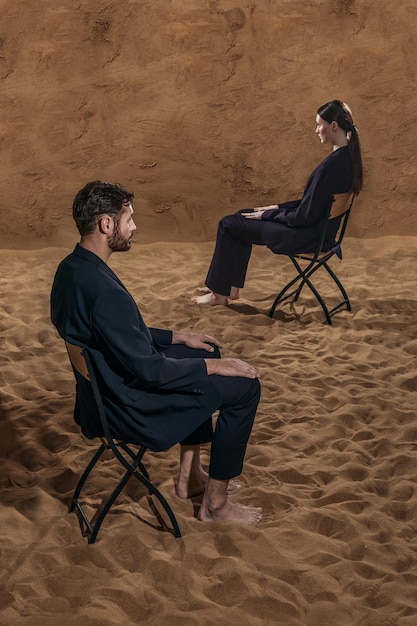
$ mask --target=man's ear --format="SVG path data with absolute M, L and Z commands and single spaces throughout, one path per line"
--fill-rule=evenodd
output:
M 100 232 L 107 235 L 110 233 L 113 226 L 113 219 L 108 215 L 104 214 L 99 218 L 98 223 L 98 227 Z

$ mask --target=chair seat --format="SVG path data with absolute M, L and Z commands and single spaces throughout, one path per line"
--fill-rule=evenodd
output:
M 307 260 L 314 260 L 312 259 L 320 260 L 333 255 L 335 253 L 334 252 L 330 250 L 328 251 L 323 251 L 318 254 L 314 253 L 297 253 L 293 255 L 294 257 Z

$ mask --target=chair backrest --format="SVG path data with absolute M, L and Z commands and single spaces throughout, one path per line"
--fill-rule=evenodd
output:
M 71 342 L 65 341 L 66 348 L 73 368 L 90 383 L 92 392 L 94 397 L 104 435 L 108 444 L 113 450 L 117 457 L 121 454 L 116 451 L 115 446 L 106 415 L 102 397 L 95 373 L 93 364 L 87 349 L 70 343 Z
M 72 365 L 74 369 L 78 371 L 78 373 L 88 380 L 91 381 L 90 376 L 85 359 L 83 354 L 83 350 L 80 346 L 72 344 L 66 341 L 65 342 L 66 348 Z
M 354 196 L 351 192 L 341 194 L 334 194 L 331 200 L 331 203 L 327 210 L 327 213 L 324 219 L 322 231 L 315 254 L 307 255 L 311 258 L 317 259 L 327 252 L 327 244 L 332 221 L 338 219 L 337 232 L 333 234 L 332 238 L 336 245 L 331 249 L 338 250 L 336 254 L 341 257 L 340 247 L 346 230 L 348 218 L 353 204 Z
M 355 197 L 353 193 L 349 192 L 348 193 L 335 195 L 333 203 L 331 208 L 329 221 L 340 217 L 340 222 L 336 238 L 336 242 L 339 249 L 339 254 L 341 259 L 341 249 L 340 247 L 347 227 L 348 221 Z
M 354 196 L 351 192 L 347 192 L 342 194 L 335 194 L 333 197 L 333 201 L 331 206 L 330 211 L 329 219 L 333 219 L 341 216 L 345 213 L 351 209 L 353 202 Z

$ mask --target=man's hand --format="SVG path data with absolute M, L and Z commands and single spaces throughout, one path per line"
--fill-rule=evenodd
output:
M 216 338 L 204 333 L 193 333 L 187 332 L 173 331 L 172 338 L 172 344 L 184 344 L 192 348 L 200 349 L 204 349 L 208 352 L 213 352 L 214 349 L 211 343 L 221 349 L 222 345 Z
M 239 376 L 249 378 L 258 378 L 260 377 L 256 369 L 248 363 L 239 359 L 233 358 L 225 358 L 221 359 L 205 359 L 208 374 L 210 375 L 214 374 L 224 376 Z

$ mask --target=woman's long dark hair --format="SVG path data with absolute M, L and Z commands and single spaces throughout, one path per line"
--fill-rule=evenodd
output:
M 363 172 L 361 150 L 358 132 L 352 116 L 350 108 L 343 102 L 339 100 L 333 100 L 319 107 L 317 113 L 322 119 L 329 123 L 336 121 L 340 127 L 347 133 L 348 141 L 348 146 L 353 166 L 353 178 L 352 191 L 357 196 L 361 190 L 363 182 Z

